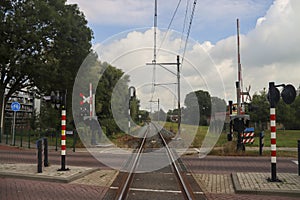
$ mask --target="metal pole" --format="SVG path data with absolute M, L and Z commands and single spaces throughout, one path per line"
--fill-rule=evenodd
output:
M 242 74 L 242 70 L 240 54 L 240 38 L 239 36 L 240 32 L 239 19 L 237 19 L 237 46 L 238 62 L 238 79 L 240 91 L 239 96 L 240 101 L 241 101 L 241 97 L 242 97 L 242 102 L 244 102 L 244 98 L 242 94 L 241 96 L 241 91 L 243 90 L 243 85 Z M 241 104 L 238 104 L 238 106 L 241 106 Z
M 42 173 L 42 140 L 40 139 L 38 140 L 37 141 L 37 152 L 38 150 L 37 157 L 37 171 L 38 173 Z
M 232 141 L 233 129 L 233 122 L 234 121 L 230 120 L 229 129 L 229 135 L 227 136 L 228 140 L 228 141 Z M 229 114 L 232 115 L 232 107 L 233 101 L 229 101 Z
M 12 135 L 12 145 L 15 146 L 15 124 L 16 112 L 15 110 L 13 116 L 13 120 Z
M 177 56 L 177 74 L 178 90 L 178 136 L 180 136 L 181 132 L 181 113 L 180 98 L 180 59 L 178 54 Z
M 159 119 L 160 115 L 160 111 L 159 98 L 158 99 L 158 120 L 157 121 L 159 122 L 160 117 Z
M 270 120 L 271 138 L 271 180 L 269 181 L 275 182 L 273 181 L 278 181 L 276 173 L 276 112 L 275 103 L 273 95 L 275 92 L 275 83 L 273 82 L 269 82 L 269 90 L 270 98 L 269 96 L 270 104 Z
M 237 100 L 237 115 L 241 115 L 241 98 L 240 93 L 241 95 L 240 83 L 238 80 L 236 83 Z
M 5 105 L 5 95 L 3 96 L 2 107 L 2 112 L 0 114 L 1 114 L 0 131 L 2 134 L 5 134 L 4 119 Z
M 48 157 L 48 140 L 45 136 L 43 139 L 44 149 L 44 167 L 48 167 L 49 166 Z
M 57 170 L 60 171 L 66 171 L 70 169 L 65 167 L 66 165 L 66 91 L 63 95 L 62 100 L 61 118 L 61 169 Z
M 130 134 L 131 122 L 131 108 L 130 110 L 131 104 L 131 97 L 129 98 L 128 113 L 128 134 Z M 130 96 L 130 93 L 129 94 Z
M 75 147 L 76 149 L 75 145 L 76 146 L 77 137 L 76 133 L 77 135 L 77 131 L 75 129 L 73 132 L 73 152 L 75 152 Z
M 154 14 L 155 12 L 154 17 L 154 52 L 153 63 L 156 63 L 156 58 L 157 54 L 156 50 L 157 51 L 156 45 L 157 41 L 157 0 L 155 0 L 155 7 Z
M 90 83 L 89 86 L 89 91 L 90 99 L 89 97 L 90 111 L 90 120 L 91 120 L 94 114 L 93 111 L 93 100 L 92 87 L 92 83 Z
M 131 102 L 132 98 L 136 96 L 136 92 L 135 87 L 131 86 L 131 88 L 130 86 L 128 90 L 129 92 L 129 100 L 128 115 L 128 134 L 130 134 L 131 122 Z
M 55 131 L 55 135 L 56 139 L 55 144 L 55 151 L 59 150 L 58 149 L 58 133 L 59 132 Z
M 6 144 L 8 144 L 8 135 L 7 128 L 6 130 L 4 126 L 4 130 L 6 131 L 4 131 L 6 134 Z
M 21 125 L 21 129 L 20 134 L 21 134 L 20 138 L 21 136 L 20 141 L 20 147 L 24 146 L 23 145 L 23 129 Z
M 30 146 L 31 138 L 30 140 L 31 135 L 31 131 L 29 129 L 28 134 L 28 147 L 30 150 Z
M 263 139 L 264 141 L 263 137 L 264 139 L 264 131 L 262 131 L 261 133 L 260 131 L 259 145 L 259 155 L 262 156 L 263 148 L 264 144 Z
M 300 176 L 300 140 L 298 140 L 298 176 Z

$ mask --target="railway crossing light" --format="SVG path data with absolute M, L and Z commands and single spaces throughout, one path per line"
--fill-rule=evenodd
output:
M 271 178 L 267 179 L 271 182 L 282 182 L 277 178 L 276 167 L 276 104 L 279 102 L 280 98 L 280 93 L 277 87 L 282 87 L 284 88 L 281 93 L 281 96 L 283 100 L 286 104 L 290 104 L 295 100 L 296 94 L 296 92 L 295 87 L 289 84 L 287 85 L 283 84 L 277 85 L 276 86 L 274 82 L 269 82 L 269 86 L 268 99 L 270 103 L 270 119 L 271 139 Z
M 274 83 L 272 84 L 271 82 L 269 86 L 269 91 L 267 96 L 268 100 L 271 104 L 274 104 L 274 106 L 279 102 L 280 98 L 280 92 L 277 87 L 276 87 Z
M 296 91 L 294 87 L 295 86 L 293 86 L 289 84 L 285 86 L 281 93 L 281 96 L 283 100 L 286 104 L 291 104 L 295 99 L 296 95 Z
M 129 92 L 129 100 L 128 104 L 129 102 L 128 109 L 128 134 L 130 134 L 131 124 L 131 101 L 135 96 L 136 98 L 136 91 L 135 87 L 131 86 L 131 88 L 130 86 L 128 90 Z
M 57 90 L 56 93 L 53 91 L 51 91 L 50 98 L 52 108 L 60 109 L 59 108 L 61 107 L 59 106 L 64 106 L 65 108 L 66 102 L 66 96 L 65 98 L 66 93 L 62 92 L 61 92 Z

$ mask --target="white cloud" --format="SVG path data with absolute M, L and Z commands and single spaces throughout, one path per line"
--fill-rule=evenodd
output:
M 293 83 L 297 88 L 300 82 L 300 78 L 296 75 L 300 73 L 300 56 L 300 29 L 296 26 L 299 22 L 299 6 L 300 2 L 296 0 L 276 0 L 264 17 L 258 19 L 257 26 L 246 35 L 241 35 L 241 60 L 243 68 L 244 86 L 251 85 L 252 87 L 252 93 L 268 87 L 268 81 L 274 81 L 280 83 Z M 222 73 L 227 91 L 229 89 L 234 89 L 234 82 L 237 78 L 237 65 L 236 42 L 236 36 L 233 36 L 220 41 L 209 51 L 217 64 L 221 66 Z M 230 76 L 226 77 L 232 73 L 234 73 L 234 77 Z M 237 99 L 233 96 L 229 96 L 228 98 Z M 232 88 L 228 87 L 231 82 Z
M 255 28 L 248 33 L 240 36 L 241 42 L 241 59 L 243 70 L 244 90 L 246 86 L 251 85 L 251 93 L 256 92 L 268 87 L 268 81 L 274 81 L 277 83 L 291 83 L 298 87 L 300 80 L 299 76 L 300 72 L 300 30 L 298 26 L 300 19 L 300 1 L 296 0 L 276 0 L 264 16 L 258 17 Z M 208 90 L 214 96 L 219 96 L 223 98 L 236 100 L 235 82 L 237 79 L 237 53 L 235 29 L 232 36 L 228 37 L 213 44 L 208 40 L 201 45 L 191 40 L 187 50 L 184 64 L 182 68 L 182 94 L 181 99 L 183 104 L 185 94 L 193 90 L 203 89 Z M 153 58 L 153 30 L 137 30 L 135 31 L 121 34 L 112 38 L 98 46 L 100 50 L 101 60 L 111 61 L 114 66 L 122 68 L 125 72 L 131 76 L 131 83 L 139 86 L 139 97 L 144 105 L 148 104 L 153 77 L 152 76 L 152 68 L 146 65 L 147 62 L 151 62 Z M 166 37 L 162 46 L 160 44 L 164 37 L 164 31 L 158 31 L 158 45 L 161 49 L 157 58 L 157 62 L 176 62 L 176 55 L 180 52 L 181 34 L 172 32 Z M 157 87 L 157 92 L 168 94 L 163 96 L 155 96 L 155 99 L 160 97 L 162 105 L 169 108 L 174 104 L 174 98 L 172 93 L 176 94 L 174 85 Z M 160 67 L 156 67 L 156 83 L 176 82 L 176 77 Z M 249 4 L 250 1 L 237 1 L 236 6 L 243 8 L 248 6 L 251 12 L 262 4 Z M 230 8 L 226 6 L 218 9 L 221 13 Z M 236 2 L 223 0 L 218 3 L 225 2 Z M 169 69 L 176 72 L 174 66 Z M 235 20 L 231 22 L 235 28 Z M 239 26 L 243 27 L 243 20 Z M 241 2 L 249 2 L 244 4 Z
M 72 0 L 68 0 L 68 3 L 79 4 L 81 9 L 89 20 L 89 22 L 96 24 L 108 25 L 117 24 L 122 26 L 129 25 L 141 25 L 145 24 L 145 20 L 148 21 L 152 19 L 153 13 L 153 1 L 129 0 Z
M 162 106 L 166 109 L 173 109 L 174 101 L 177 101 L 177 86 L 173 83 L 177 83 L 176 68 L 177 70 L 176 60 L 177 54 L 183 49 L 183 45 L 180 33 L 171 31 L 167 32 L 167 37 L 165 31 L 157 31 L 157 38 L 158 49 L 157 54 L 157 63 L 174 63 L 171 65 L 166 64 L 162 67 L 158 65 L 155 68 L 155 81 L 153 82 L 153 66 L 145 64 L 153 61 L 153 29 L 142 30 L 124 33 L 111 38 L 104 43 L 97 46 L 97 51 L 102 61 L 108 62 L 124 71 L 126 75 L 130 75 L 130 84 L 137 88 L 138 97 L 141 99 L 141 104 L 143 108 L 148 107 L 148 103 L 152 96 L 151 91 L 151 87 L 153 83 L 157 84 L 153 98 L 155 100 L 159 98 Z M 211 94 L 221 96 L 223 99 L 225 94 L 222 81 L 222 77 L 220 76 L 217 68 L 205 50 L 213 47 L 207 43 L 205 49 L 197 42 L 191 40 L 188 44 L 184 59 L 181 68 L 181 102 L 183 106 L 185 96 L 190 92 L 201 89 L 210 91 Z M 180 62 L 182 62 L 181 58 L 180 56 Z

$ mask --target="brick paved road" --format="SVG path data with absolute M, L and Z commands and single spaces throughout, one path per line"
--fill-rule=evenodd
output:
M 224 157 L 218 156 L 208 156 L 203 159 L 197 159 L 197 156 L 190 156 L 182 158 L 186 165 L 196 178 L 201 187 L 203 188 L 208 199 L 215 199 L 226 200 L 230 199 L 237 200 L 282 200 L 291 200 L 300 199 L 300 198 L 279 196 L 273 195 L 268 196 L 264 195 L 255 195 L 251 194 L 247 195 L 243 194 L 234 194 L 233 184 L 231 179 L 230 174 L 234 172 L 261 172 L 270 173 L 271 168 L 270 159 L 269 157 L 246 157 L 228 156 Z M 298 169 L 296 164 L 291 160 L 296 160 L 296 158 L 280 158 L 280 156 L 277 160 L 277 173 L 293 173 L 297 174 Z
M 182 159 L 187 165 L 192 172 L 199 173 L 220 173 L 243 172 L 271 172 L 271 166 L 270 157 L 251 157 L 227 156 L 221 157 L 223 156 L 208 156 L 202 159 L 197 159 L 197 156 L 189 156 Z M 277 173 L 298 173 L 297 165 L 291 161 L 298 158 L 287 158 L 277 157 Z
M 38 199 L 45 200 L 73 200 L 96 199 L 102 199 L 108 188 L 103 187 L 86 185 L 74 184 L 65 184 L 46 182 L 26 180 L 7 178 L 0 178 L 0 200 L 34 200 Z
M 0 199 L 6 200 L 23 199 L 81 199 L 102 199 L 108 187 L 70 183 L 68 184 L 54 183 L 7 178 L 0 178 Z M 228 184 L 232 184 L 228 178 L 231 172 L 270 172 L 270 157 L 227 157 L 209 156 L 201 160 L 194 156 L 188 156 L 183 159 L 184 162 L 191 171 L 196 174 L 200 174 L 205 181 L 204 184 L 213 185 L 213 180 L 220 180 L 219 183 Z M 34 149 L 29 150 L 27 149 L 17 149 L 10 147 L 4 147 L 0 145 L 0 163 L 36 163 L 36 153 Z M 205 193 L 208 199 L 240 199 L 277 200 L 281 199 L 285 200 L 298 198 L 296 198 L 277 196 L 247 195 L 234 194 L 231 187 L 228 186 L 228 190 L 223 191 L 216 188 L 206 189 Z M 67 164 L 71 165 L 93 167 L 99 167 L 103 169 L 108 169 L 108 168 L 95 159 L 87 152 L 75 152 L 68 151 L 67 156 Z M 278 158 L 277 169 L 278 173 L 297 173 L 297 165 L 291 161 L 291 158 Z M 56 152 L 51 150 L 49 159 L 51 164 L 60 164 L 60 151 Z

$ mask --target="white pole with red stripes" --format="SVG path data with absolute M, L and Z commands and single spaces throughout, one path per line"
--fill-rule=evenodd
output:
M 65 93 L 62 97 L 61 114 L 61 169 L 57 170 L 60 171 L 66 171 L 70 169 L 68 168 L 66 168 L 66 92 Z
M 282 182 L 277 178 L 276 171 L 276 109 L 276 105 L 279 101 L 281 96 L 283 101 L 287 104 L 291 104 L 295 99 L 296 95 L 296 92 L 295 87 L 289 84 L 287 85 L 283 84 L 277 85 L 276 86 L 274 82 L 269 82 L 269 91 L 268 96 L 270 104 L 270 119 L 271 139 L 271 179 L 269 179 L 269 181 L 274 182 Z M 277 87 L 284 87 L 284 88 L 281 93 L 281 95 Z
M 276 109 L 271 107 L 270 110 L 270 120 L 271 138 L 271 171 L 272 181 L 276 181 L 277 180 L 276 169 Z
M 276 95 L 276 91 L 275 84 L 274 82 L 270 82 L 269 85 L 269 92 L 270 110 L 270 120 L 271 138 L 271 180 L 269 180 L 273 182 L 278 181 L 276 171 L 276 107 L 275 109 L 276 103 L 275 97 Z

